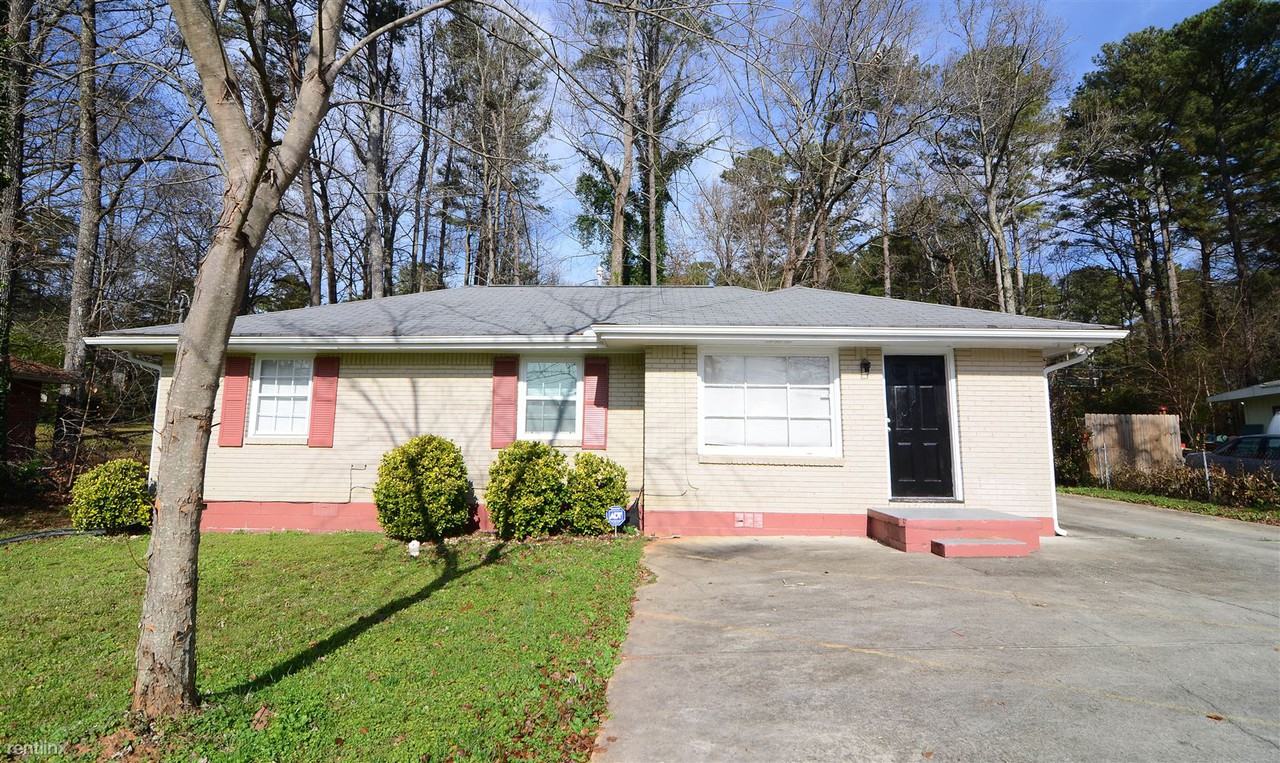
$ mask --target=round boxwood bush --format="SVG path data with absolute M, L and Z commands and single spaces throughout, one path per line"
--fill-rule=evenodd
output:
M 469 518 L 467 501 L 468 487 L 466 468 L 461 451 L 451 440 L 433 435 L 424 435 L 412 439 L 386 453 L 381 460 L 373 493 L 379 522 L 387 535 L 393 538 L 436 541 L 464 530 Z
M 148 486 L 146 469 L 141 463 L 128 459 L 116 459 L 97 466 L 80 475 L 73 484 L 69 509 L 71 522 L 77 530 L 90 530 L 120 531 L 150 526 L 153 501 Z
M 503 538 L 524 538 L 547 535 L 560 528 L 563 515 L 567 474 L 567 460 L 563 454 L 546 444 L 528 441 L 517 441 L 500 452 L 491 467 L 485 495 L 486 506 L 499 536 Z
M 570 532 L 588 535 L 604 534 L 613 530 L 604 517 L 607 509 L 615 505 L 626 506 L 629 500 L 626 470 L 615 462 L 590 452 L 581 452 L 576 457 L 567 482 L 567 507 L 564 518 L 565 529 Z

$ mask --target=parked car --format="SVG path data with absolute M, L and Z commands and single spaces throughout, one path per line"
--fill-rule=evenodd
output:
M 1219 467 L 1229 472 L 1258 472 L 1267 470 L 1280 479 L 1280 436 L 1270 435 L 1247 435 L 1230 439 L 1225 444 L 1213 451 L 1193 452 L 1185 455 L 1184 460 L 1187 466 L 1202 469 L 1207 458 L 1209 465 Z

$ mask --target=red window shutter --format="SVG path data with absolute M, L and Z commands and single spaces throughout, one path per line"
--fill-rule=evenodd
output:
M 607 442 L 607 432 L 609 373 L 608 357 L 586 357 L 584 364 L 584 393 L 582 447 L 587 450 L 605 450 Z
M 518 372 L 519 360 L 514 357 L 495 357 L 493 364 L 493 378 L 491 436 L 491 447 L 496 449 L 508 446 L 516 440 L 517 420 Z
M 329 448 L 333 447 L 339 365 L 339 357 L 316 357 L 313 362 L 313 372 L 308 447 Z
M 218 437 L 218 447 L 241 447 L 243 443 L 249 393 L 249 377 L 252 358 L 241 356 L 229 356 L 225 359 L 222 389 L 221 414 Z

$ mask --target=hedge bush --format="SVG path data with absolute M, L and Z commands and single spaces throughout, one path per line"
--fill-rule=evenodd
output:
M 501 451 L 491 467 L 485 495 L 486 507 L 499 536 L 503 538 L 524 538 L 547 535 L 561 528 L 566 493 L 567 461 L 563 453 L 541 442 L 517 441 Z
M 450 440 L 433 435 L 424 435 L 412 439 L 386 453 L 381 460 L 373 493 L 379 522 L 387 535 L 393 538 L 436 541 L 464 530 L 469 519 L 467 473 L 461 450 Z
M 118 531 L 150 526 L 153 502 L 148 485 L 146 468 L 139 462 L 128 459 L 116 459 L 97 466 L 80 475 L 73 484 L 69 508 L 71 523 L 76 529 Z
M 1111 470 L 1110 487 L 1114 489 L 1208 502 L 1230 507 L 1280 511 L 1280 484 L 1270 472 L 1247 473 L 1226 471 L 1216 466 L 1210 466 L 1211 492 L 1206 482 L 1203 467 L 1174 466 L 1168 468 L 1144 471 L 1119 466 Z
M 567 485 L 567 504 L 564 517 L 564 530 L 578 534 L 593 535 L 607 533 L 613 530 L 604 517 L 607 508 L 617 505 L 626 506 L 630 498 L 626 489 L 627 477 L 626 470 L 615 462 L 590 452 L 581 452 L 575 458 L 573 469 L 569 473 Z

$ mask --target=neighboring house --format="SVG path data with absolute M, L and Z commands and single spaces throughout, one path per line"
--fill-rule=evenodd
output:
M 644 531 L 663 534 L 866 534 L 868 509 L 889 506 L 995 510 L 1035 518 L 1044 535 L 1054 531 L 1055 506 L 1046 364 L 1119 339 L 1127 333 L 1116 328 L 803 288 L 766 292 L 730 287 L 472 287 L 239 317 L 235 324 L 214 417 L 205 488 L 205 529 L 376 529 L 371 493 L 382 453 L 416 435 L 432 432 L 457 442 L 464 454 L 476 497 L 481 501 L 489 467 L 498 450 L 519 438 L 546 440 L 568 452 L 595 450 L 623 465 L 641 504 Z M 178 325 L 112 332 L 89 340 L 90 344 L 163 356 L 156 420 L 162 424 Z
M 1280 380 L 1275 380 L 1214 395 L 1208 398 L 1209 403 L 1240 403 L 1242 410 L 1244 423 L 1240 434 L 1280 434 Z
M 42 405 L 42 388 L 46 385 L 75 383 L 76 377 L 63 370 L 32 361 L 10 356 L 11 385 L 7 399 L 8 446 L 4 457 L 16 459 L 34 455 L 35 445 L 35 432 Z

